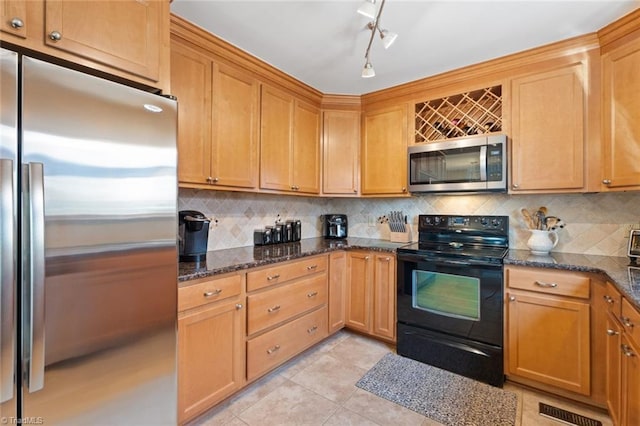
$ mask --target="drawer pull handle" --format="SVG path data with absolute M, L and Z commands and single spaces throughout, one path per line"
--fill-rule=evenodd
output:
M 208 291 L 204 292 L 203 296 L 207 298 L 214 296 L 220 295 L 219 294 L 223 291 L 220 289 L 216 289 L 213 291 Z
M 608 336 L 614 336 L 619 335 L 619 332 L 615 331 L 616 330 L 607 329 L 606 333 L 607 333 Z
M 272 354 L 276 352 L 280 349 L 280 345 L 276 345 L 266 350 L 267 354 L 271 355 Z
M 540 281 L 535 281 L 534 284 L 540 287 L 547 288 L 557 288 L 559 284 L 555 283 L 548 283 Z
M 621 321 L 623 325 L 627 327 L 632 328 L 634 327 L 634 324 L 632 323 L 630 318 L 626 317 L 621 317 Z
M 613 304 L 615 302 L 613 298 L 612 297 L 608 295 L 604 295 L 603 297 L 606 302 L 610 304 Z
M 268 276 L 267 279 L 269 281 L 274 280 L 279 278 L 280 276 L 280 274 L 274 274 L 276 275 Z
M 11 27 L 15 29 L 19 29 L 23 27 L 24 26 L 24 22 L 19 18 L 15 17 L 17 18 L 13 18 L 10 22 Z
M 622 352 L 625 356 L 629 357 L 633 357 L 637 355 L 632 351 L 631 347 L 625 344 L 622 344 L 621 347 Z
M 307 270 L 312 271 L 310 270 L 315 270 L 317 267 L 317 265 L 309 265 L 311 266 L 307 266 Z
M 312 334 L 316 332 L 318 328 L 317 326 L 313 326 L 307 330 L 308 334 Z
M 56 31 L 52 31 L 49 35 L 49 39 L 55 42 L 56 42 L 62 39 L 62 36 L 60 32 Z
M 243 308 L 243 305 L 241 304 L 236 304 L 235 306 L 237 310 L 239 310 Z
M 312 292 L 311 292 L 307 294 L 307 297 L 310 298 L 317 296 L 318 292 L 316 291 Z
M 280 305 L 276 305 L 272 307 L 267 309 L 268 312 L 271 313 L 279 311 L 281 307 Z

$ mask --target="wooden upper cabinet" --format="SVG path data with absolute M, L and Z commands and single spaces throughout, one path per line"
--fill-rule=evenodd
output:
M 0 4 L 0 39 L 26 48 L 135 82 L 146 86 L 167 90 L 169 77 L 169 0 L 130 0 L 108 1 L 82 0 L 3 0 Z
M 260 188 L 290 192 L 319 193 L 320 109 L 300 101 L 288 93 L 263 84 L 261 103 L 260 167 Z
M 214 64 L 213 81 L 213 132 L 211 165 L 212 185 L 227 187 L 256 188 L 258 180 L 259 108 L 259 85 L 256 79 L 234 68 L 220 64 Z
M 0 31 L 22 39 L 26 38 L 30 23 L 30 19 L 27 15 L 27 2 L 22 0 L 5 0 L 0 3 Z
M 407 106 L 404 104 L 373 111 L 365 111 L 364 116 L 364 124 L 361 161 L 361 191 L 363 195 L 408 195 L 407 188 Z
M 586 100 L 585 87 L 587 80 L 586 65 L 582 62 L 560 66 L 512 80 L 512 148 L 511 191 L 576 192 L 583 190 L 585 183 L 585 129 Z
M 258 176 L 257 167 L 259 107 L 259 84 L 254 78 L 232 67 L 214 62 L 210 57 L 182 43 L 173 41 L 171 52 L 171 78 L 172 92 L 178 99 L 178 150 L 179 154 L 178 179 L 183 186 L 206 187 L 214 189 L 254 189 L 257 185 Z
M 282 190 L 287 191 L 291 190 L 290 177 L 290 164 L 292 160 L 292 154 L 291 150 L 293 135 L 292 136 L 294 100 L 291 95 L 271 87 L 262 85 L 261 110 L 260 162 L 260 187 L 264 189 Z
M 171 49 L 171 82 L 172 92 L 178 99 L 178 179 L 180 183 L 205 184 L 210 176 L 211 158 L 211 124 L 212 104 L 211 100 L 212 66 L 211 60 L 195 51 L 176 42 L 172 42 Z
M 603 189 L 608 188 L 614 190 L 627 190 L 640 189 L 640 121 L 640 46 L 640 34 L 633 40 L 623 44 L 604 54 L 602 59 L 603 87 L 603 152 L 604 156 L 603 173 Z
M 323 171 L 322 175 L 323 179 L 322 190 L 323 194 L 332 195 L 356 195 L 358 191 L 360 136 L 360 111 L 324 110 L 323 115 Z
M 320 110 L 317 108 L 308 104 L 296 101 L 294 112 L 293 147 L 292 181 L 295 191 L 318 194 L 320 189 Z
M 167 2 L 158 0 L 152 1 L 120 0 L 116 2 L 88 0 L 46 0 L 45 5 L 45 42 L 48 46 L 115 67 L 155 81 L 159 79 L 159 62 L 162 36 L 160 31 L 167 30 L 167 25 L 163 23 L 163 8 L 168 6 Z

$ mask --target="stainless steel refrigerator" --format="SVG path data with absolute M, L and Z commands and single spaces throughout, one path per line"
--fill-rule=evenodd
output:
M 1 299 L 0 418 L 3 423 L 15 424 L 19 415 L 25 422 L 52 425 L 157 425 L 177 423 L 177 395 L 176 360 L 177 251 L 176 102 L 167 98 L 0 49 L 0 165 Z

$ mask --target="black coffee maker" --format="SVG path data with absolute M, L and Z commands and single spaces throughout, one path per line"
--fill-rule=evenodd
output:
M 211 220 L 202 213 L 194 210 L 184 210 L 179 212 L 179 261 L 192 262 L 201 261 L 206 259 L 209 227 Z

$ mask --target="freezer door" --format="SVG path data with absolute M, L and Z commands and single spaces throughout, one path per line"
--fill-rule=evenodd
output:
M 22 392 L 24 416 L 42 418 L 46 424 L 173 424 L 177 423 L 176 394 L 177 231 L 176 216 L 177 188 L 176 165 L 176 103 L 172 100 L 25 57 L 22 62 L 22 94 L 23 244 L 25 257 L 23 299 L 23 365 L 25 376 Z
M 16 254 L 17 242 L 16 238 L 17 232 L 17 181 L 16 177 L 17 159 L 17 139 L 18 135 L 17 122 L 17 80 L 18 61 L 16 53 L 0 48 L 0 216 L 0 419 L 15 419 L 17 414 L 16 367 L 16 307 L 17 258 Z

